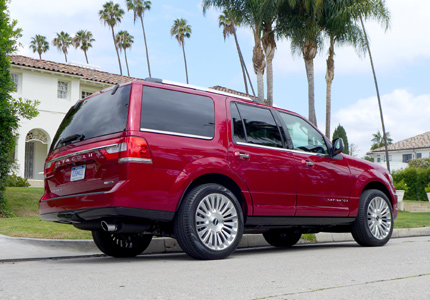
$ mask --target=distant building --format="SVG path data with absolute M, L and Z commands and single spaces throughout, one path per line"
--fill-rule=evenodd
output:
M 422 158 L 426 158 L 430 157 L 430 131 L 422 134 L 388 145 L 389 158 L 391 171 L 393 171 L 408 167 L 407 162 L 412 159 Z M 379 164 L 386 167 L 386 162 L 385 147 L 381 147 L 371 151 L 366 154 L 373 158 L 375 163 Z
M 135 78 L 99 71 L 101 70 L 87 65 L 67 64 L 31 58 L 14 54 L 11 58 L 11 65 L 10 72 L 16 85 L 16 92 L 12 95 L 15 99 L 20 98 L 40 101 L 38 108 L 39 114 L 35 119 L 22 121 L 17 138 L 17 145 L 15 149 L 14 157 L 18 165 L 18 175 L 36 181 L 43 180 L 44 162 L 53 138 L 60 123 L 71 106 L 78 100 L 86 97 L 93 93 L 109 87 L 117 83 L 124 83 L 137 79 Z

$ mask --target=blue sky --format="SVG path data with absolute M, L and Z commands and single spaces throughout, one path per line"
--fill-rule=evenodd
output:
M 366 28 L 371 40 L 371 47 L 380 89 L 387 129 L 395 142 L 430 130 L 430 38 L 427 31 L 430 26 L 430 0 L 387 0 L 386 4 L 391 13 L 391 28 L 386 32 L 375 22 L 366 22 Z M 170 29 L 175 19 L 184 17 L 192 27 L 192 35 L 185 43 L 190 84 L 206 87 L 218 85 L 244 92 L 243 79 L 233 38 L 223 39 L 222 31 L 218 26 L 219 11 L 211 10 L 204 17 L 199 0 L 178 1 L 172 0 L 153 0 L 151 10 L 146 12 L 144 20 L 151 64 L 152 76 L 185 83 L 185 73 L 181 48 L 175 39 L 170 37 Z M 35 2 L 31 0 L 12 0 L 9 5 L 11 16 L 23 30 L 22 45 L 19 54 L 37 58 L 37 54 L 30 51 L 28 47 L 33 36 L 37 34 L 45 35 L 50 42 L 56 36 L 56 32 L 65 31 L 73 36 L 80 29 L 91 30 L 96 40 L 88 53 L 90 64 L 98 66 L 104 71 L 120 73 L 110 30 L 99 21 L 98 12 L 107 0 L 76 0 L 72 1 L 42 0 Z M 341 47 L 336 49 L 335 64 L 335 77 L 332 88 L 332 132 L 337 124 L 344 125 L 350 143 L 356 144 L 360 157 L 369 150 L 373 133 L 381 129 L 374 84 L 368 56 L 359 57 L 352 47 Z M 279 40 L 274 62 L 274 101 L 277 106 L 308 116 L 307 83 L 303 59 L 299 56 L 291 54 L 289 41 Z M 143 37 L 140 22 L 134 25 L 132 12 L 126 12 L 122 22 L 114 31 L 127 30 L 135 39 L 132 49 L 127 52 L 131 76 L 141 78 L 148 77 Z M 325 132 L 325 70 L 327 49 L 321 49 L 315 60 L 315 96 L 318 127 Z M 252 57 L 253 37 L 248 27 L 238 29 L 238 38 L 256 90 L 256 78 L 252 68 Z M 50 50 L 42 55 L 43 59 L 64 63 L 64 55 L 51 45 Z M 82 51 L 70 47 L 68 61 L 84 63 L 85 59 Z M 125 0 L 114 1 L 126 11 Z M 123 69 L 125 73 L 125 63 L 122 55 Z

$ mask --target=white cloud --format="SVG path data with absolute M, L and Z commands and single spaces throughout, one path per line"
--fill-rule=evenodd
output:
M 425 132 L 430 131 L 430 126 L 428 123 L 430 112 L 430 94 L 418 95 L 414 95 L 406 90 L 398 89 L 389 94 L 383 95 L 381 99 L 384 116 L 386 131 L 390 132 L 393 143 Z M 345 129 L 347 133 L 349 143 L 355 143 L 360 151 L 360 156 L 364 155 L 370 148 L 371 144 L 372 134 L 382 130 L 377 99 L 376 97 L 369 97 L 371 98 L 361 99 L 345 108 L 341 109 L 334 113 L 334 124 L 341 124 Z

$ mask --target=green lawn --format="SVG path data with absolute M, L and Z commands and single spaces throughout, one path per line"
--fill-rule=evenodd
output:
M 10 209 L 15 216 L 11 218 L 0 218 L 0 234 L 9 236 L 18 237 L 46 238 L 51 239 L 91 239 L 91 232 L 79 230 L 70 225 L 61 224 L 52 222 L 48 222 L 41 220 L 38 210 L 38 202 L 43 194 L 43 188 L 7 188 L 5 194 L 9 204 Z M 395 221 L 395 228 L 407 228 L 430 227 L 430 213 L 419 213 L 399 212 L 399 216 Z M 307 239 L 312 240 L 312 236 L 306 236 Z

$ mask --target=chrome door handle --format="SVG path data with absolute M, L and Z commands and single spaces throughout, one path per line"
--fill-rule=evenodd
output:
M 249 154 L 240 152 L 238 151 L 237 151 L 234 153 L 235 157 L 236 157 L 240 159 L 247 160 L 250 158 Z
M 309 167 L 313 167 L 314 165 L 314 163 L 308 160 L 302 160 L 302 164 L 303 164 Z

